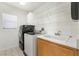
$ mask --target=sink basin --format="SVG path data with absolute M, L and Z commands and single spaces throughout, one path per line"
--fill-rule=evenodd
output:
M 51 38 L 55 38 L 55 36 L 49 35 L 44 35 L 44 37 Z
M 55 36 L 51 35 L 44 35 L 44 37 L 46 37 L 50 39 L 55 39 L 63 41 L 68 41 L 69 39 L 69 37 L 61 36 L 57 36 L 53 35 Z

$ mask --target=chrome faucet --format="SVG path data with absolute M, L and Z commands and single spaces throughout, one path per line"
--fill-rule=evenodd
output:
M 55 33 L 55 35 L 60 36 L 61 35 L 61 31 L 57 31 L 59 32 Z

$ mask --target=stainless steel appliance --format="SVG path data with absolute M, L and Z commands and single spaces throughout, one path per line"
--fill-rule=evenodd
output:
M 21 25 L 19 31 L 19 46 L 24 53 L 25 46 L 24 45 L 24 34 L 29 34 L 27 33 L 34 34 L 34 30 L 35 26 L 33 25 Z

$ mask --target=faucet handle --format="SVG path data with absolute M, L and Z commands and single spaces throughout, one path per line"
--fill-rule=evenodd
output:
M 59 33 L 61 33 L 60 29 L 58 32 Z
M 69 37 L 70 38 L 72 38 L 71 34 Z

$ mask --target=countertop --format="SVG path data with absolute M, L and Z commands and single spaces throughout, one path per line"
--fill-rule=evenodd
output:
M 69 39 L 66 39 L 54 36 L 46 35 L 39 35 L 36 37 L 46 40 L 60 44 L 74 48 L 79 49 L 79 43 L 78 45 L 79 41 L 78 39 L 71 39 L 73 38 Z

